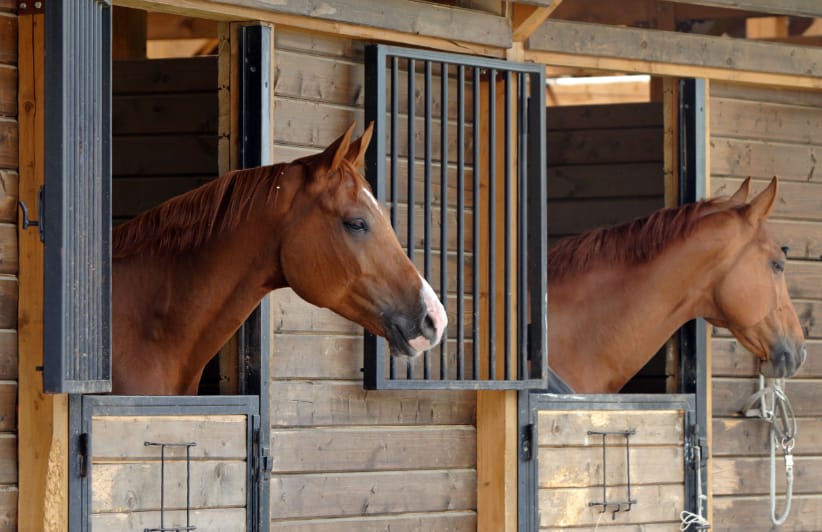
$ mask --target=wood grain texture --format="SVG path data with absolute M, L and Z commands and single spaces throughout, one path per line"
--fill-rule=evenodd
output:
M 543 410 L 538 413 L 538 443 L 540 447 L 576 445 L 581 446 L 597 445 L 602 440 L 597 436 L 589 436 L 586 431 L 595 430 L 620 431 L 634 429 L 637 433 L 631 437 L 631 445 L 676 445 L 683 442 L 682 412 L 673 410 L 635 411 L 557 411 Z
M 8 13 L 0 13 L 0 63 L 8 65 L 16 65 L 18 58 L 18 23 L 16 15 Z
M 7 118 L 0 118 L 0 168 L 13 169 L 18 166 L 18 125 L 15 120 Z
M 159 134 L 216 134 L 218 117 L 216 85 L 211 92 L 168 94 L 142 94 L 114 95 L 112 103 L 112 132 L 113 136 L 128 135 Z
M 19 191 L 19 176 L 17 172 L 13 170 L 0 169 L 0 221 L 15 223 L 17 222 Z
M 769 448 L 768 441 L 770 425 L 759 419 L 751 418 L 731 417 L 733 418 L 714 418 L 713 425 L 716 443 L 713 450 L 713 455 L 721 457 L 764 457 L 769 456 Z M 795 450 L 798 455 L 810 458 L 818 458 L 822 453 L 822 417 L 815 415 L 811 417 L 802 417 L 797 419 L 797 445 Z
M 714 502 L 714 523 L 722 523 L 722 530 L 730 532 L 747 532 L 764 529 L 763 524 L 770 523 L 770 505 L 769 496 L 735 497 L 715 497 Z M 812 530 L 822 530 L 822 496 L 816 495 L 797 495 L 792 501 L 790 516 L 783 525 L 779 527 L 779 532 L 802 532 Z M 777 507 L 777 511 L 782 509 L 780 497 Z
M 469 511 L 448 511 L 450 512 L 431 513 L 404 514 L 393 516 L 367 516 L 352 518 L 336 518 L 274 521 L 270 525 L 270 531 L 275 532 L 361 532 L 365 530 L 389 530 L 393 532 L 414 532 L 434 530 L 446 532 L 456 532 L 476 529 L 476 513 Z
M 600 440 L 586 447 L 539 447 L 538 488 L 543 489 L 580 488 L 602 485 L 602 449 Z M 673 464 L 684 464 L 683 449 L 677 446 L 631 446 L 630 457 L 632 485 L 653 484 L 684 484 L 684 467 L 673 467 Z M 607 457 L 607 485 L 623 485 L 627 476 L 624 442 L 616 438 L 608 440 Z
M 0 116 L 11 117 L 16 116 L 17 112 L 17 100 L 16 96 L 17 92 L 18 77 L 16 68 L 9 66 L 0 64 Z
M 271 475 L 271 509 L 272 521 L 297 517 L 318 517 L 393 514 L 411 512 L 439 512 L 449 510 L 472 510 L 476 503 L 476 476 L 474 470 L 434 470 L 428 471 L 363 472 L 349 473 L 329 473 L 286 475 Z
M 90 521 L 92 531 L 144 532 L 145 529 L 158 527 L 160 523 L 160 511 L 155 511 L 141 512 L 109 513 L 92 514 Z M 217 532 L 245 532 L 246 509 L 242 508 L 220 508 L 218 509 L 195 509 L 191 511 L 191 523 L 197 526 L 199 530 L 205 530 Z M 185 524 L 185 511 L 166 511 L 166 527 L 170 523 L 181 525 Z
M 15 435 L 6 433 L 7 434 L 0 434 L 0 493 L 4 491 L 3 486 L 15 485 L 18 481 L 17 444 L 17 439 Z M 0 517 L 0 523 L 2 523 L 2 517 Z M 0 526 L 0 530 L 2 530 L 3 526 Z M 0 516 L 2 512 L 0 509 Z
M 17 524 L 18 491 L 14 488 L 0 486 L 0 531 L 5 532 L 14 532 L 18 531 Z
M 200 57 L 184 58 L 128 60 L 114 61 L 112 68 L 112 90 L 114 94 L 143 93 L 170 94 L 182 92 L 211 91 L 216 90 L 217 82 L 217 56 L 198 56 Z
M 714 337 L 712 341 L 712 347 L 714 355 L 712 363 L 714 377 L 748 377 L 758 374 L 759 368 L 759 359 L 750 353 L 734 339 L 729 337 L 718 338 Z M 822 343 L 817 340 L 807 342 L 807 351 L 808 355 L 806 361 L 795 377 L 799 378 L 822 378 Z M 801 319 L 802 313 L 799 309 Z
M 112 143 L 112 170 L 114 175 L 143 176 L 163 176 L 179 174 L 202 175 L 217 175 L 217 135 L 202 135 L 172 136 L 162 137 L 148 136 L 115 137 Z M 148 158 L 146 154 L 153 154 Z
M 0 380 L 16 380 L 18 369 L 18 348 L 17 344 L 18 340 L 17 331 L 12 329 L 0 330 Z

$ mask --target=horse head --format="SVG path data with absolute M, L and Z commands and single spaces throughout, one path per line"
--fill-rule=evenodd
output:
M 306 174 L 293 198 L 282 236 L 280 258 L 282 272 L 289 286 L 310 303 L 327 308 L 363 326 L 374 334 L 387 338 L 393 355 L 413 356 L 436 345 L 441 339 L 447 325 L 445 309 L 429 284 L 419 273 L 400 245 L 384 209 L 375 198 L 368 183 L 359 173 L 372 132 L 372 123 L 358 140 L 351 141 L 354 124 L 322 153 L 296 161 Z
M 729 200 L 730 208 L 726 211 L 733 222 L 724 226 L 732 237 L 724 248 L 718 281 L 713 287 L 713 308 L 706 318 L 709 323 L 728 329 L 744 347 L 760 359 L 760 372 L 767 377 L 779 378 L 793 376 L 805 360 L 806 350 L 803 331 L 789 295 L 785 278 L 787 248 L 780 247 L 772 236 L 766 222 L 775 204 L 778 188 L 778 180 L 775 176 L 769 186 L 748 203 L 747 197 L 750 186 L 750 177 Z

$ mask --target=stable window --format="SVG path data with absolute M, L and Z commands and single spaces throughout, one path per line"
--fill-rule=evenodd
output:
M 545 387 L 547 376 L 546 284 L 547 273 L 544 70 L 541 65 L 521 63 L 378 45 L 366 49 L 366 122 L 374 121 L 375 128 L 367 159 L 367 176 L 379 200 L 389 204 L 391 221 L 409 255 L 440 296 L 449 314 L 449 330 L 440 345 L 414 360 L 392 357 L 383 340 L 365 333 L 365 387 L 375 389 L 517 389 Z

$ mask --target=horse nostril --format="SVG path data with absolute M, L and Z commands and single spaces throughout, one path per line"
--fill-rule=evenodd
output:
M 427 312 L 422 322 L 422 334 L 430 339 L 436 335 L 436 328 L 435 323 L 433 319 Z

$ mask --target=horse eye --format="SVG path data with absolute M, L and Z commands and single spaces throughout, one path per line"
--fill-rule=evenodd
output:
M 772 267 L 775 273 L 782 273 L 784 270 L 784 263 L 779 261 L 773 261 L 772 263 Z
M 781 249 L 785 256 L 787 257 L 789 252 L 789 247 L 787 246 L 782 246 Z
M 368 226 L 366 222 L 361 218 L 353 218 L 355 219 L 344 220 L 343 224 L 349 232 L 359 233 L 368 231 Z

